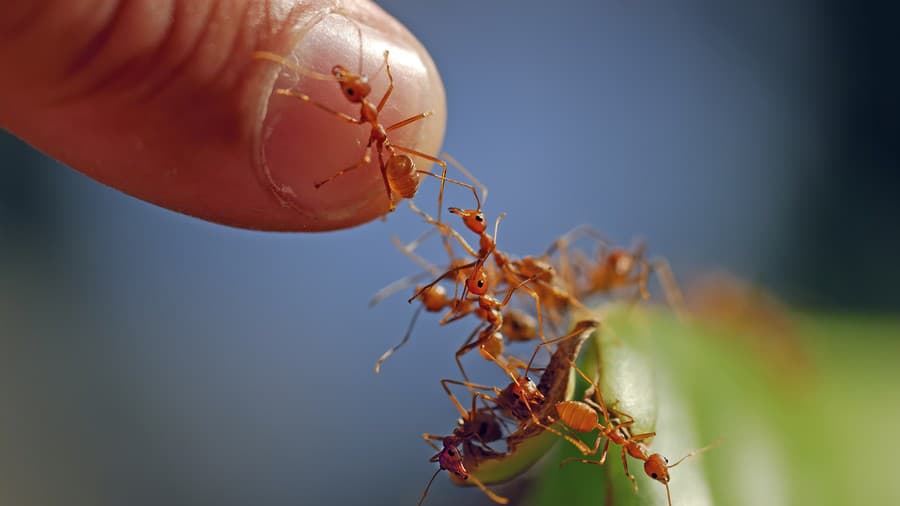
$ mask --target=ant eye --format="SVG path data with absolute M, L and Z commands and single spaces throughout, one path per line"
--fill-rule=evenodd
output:
M 658 477 L 657 473 L 652 473 L 651 476 L 653 479 L 657 479 Z
M 483 280 L 479 280 L 478 282 L 478 286 L 481 287 L 483 287 L 485 283 Z
M 664 461 L 668 464 L 669 461 L 667 457 L 663 457 Z
M 482 214 L 479 214 L 475 216 L 476 221 L 481 222 L 485 221 L 484 220 L 484 218 Z
M 455 453 L 453 449 L 449 449 L 448 451 L 448 455 L 452 457 Z

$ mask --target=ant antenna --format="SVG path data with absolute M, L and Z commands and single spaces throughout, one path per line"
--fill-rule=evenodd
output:
M 338 81 L 335 77 L 331 75 L 324 74 L 309 70 L 288 61 L 283 57 L 272 52 L 266 51 L 256 51 L 252 54 L 254 59 L 267 60 L 281 65 L 286 68 L 308 77 L 319 80 L 332 81 Z
M 377 361 L 375 365 L 375 373 L 379 375 L 381 366 L 386 360 L 409 340 L 416 322 L 423 309 L 425 308 L 424 304 L 417 308 L 409 324 L 406 332 L 400 343 L 391 348 L 382 355 Z
M 425 499 L 433 482 L 442 469 L 438 468 L 433 475 L 429 481 L 422 495 L 417 504 L 417 506 L 421 506 Z
M 701 454 L 718 446 L 722 443 L 723 439 L 724 438 L 720 438 L 715 441 L 709 445 L 700 449 L 694 450 L 690 452 L 680 459 L 673 464 L 666 467 L 668 468 L 672 468 L 678 465 L 687 459 L 691 457 L 696 455 Z
M 351 19 L 352 22 L 356 25 L 359 45 L 358 46 L 358 64 L 359 74 L 363 76 L 363 47 L 362 34 L 360 25 L 356 21 Z

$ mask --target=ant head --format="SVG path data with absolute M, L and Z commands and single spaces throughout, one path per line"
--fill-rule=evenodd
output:
M 363 99 L 368 96 L 371 91 L 371 87 L 368 83 L 368 77 L 361 75 L 352 73 L 344 67 L 340 65 L 335 65 L 332 69 L 332 74 L 339 83 L 343 94 L 348 101 L 356 103 L 362 102 Z
M 463 464 L 462 456 L 457 447 L 458 441 L 452 437 L 448 437 L 443 440 L 443 449 L 431 460 L 436 460 L 439 464 L 441 469 L 447 470 L 462 480 L 468 479 L 469 474 Z
M 665 484 L 669 482 L 670 478 L 668 470 L 668 459 L 659 454 L 651 454 L 644 464 L 644 469 L 646 474 L 655 480 Z
M 529 378 L 524 376 L 518 378 L 509 385 L 502 391 L 500 396 L 508 407 L 513 416 L 519 419 L 526 419 L 530 417 L 536 408 L 539 408 L 544 403 L 544 396 L 538 389 L 535 383 Z
M 475 209 L 469 209 L 465 210 L 458 208 L 452 207 L 448 210 L 454 214 L 458 215 L 462 218 L 464 223 L 473 233 L 482 234 L 485 232 L 487 225 L 483 212 Z
M 489 286 L 487 273 L 485 271 L 480 265 L 466 278 L 466 286 L 468 291 L 478 296 L 482 296 L 486 294 Z

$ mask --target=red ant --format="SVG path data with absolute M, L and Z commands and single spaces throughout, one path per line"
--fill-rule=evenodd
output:
M 448 463 L 452 464 L 458 460 L 460 466 L 464 469 L 467 462 L 477 466 L 480 459 L 502 456 L 504 454 L 490 448 L 488 444 L 503 438 L 503 428 L 508 428 L 503 420 L 494 413 L 495 408 L 476 408 L 476 396 L 472 394 L 472 408 L 468 411 L 464 410 L 455 396 L 448 390 L 448 394 L 461 415 L 451 436 L 440 436 L 433 434 L 422 434 L 422 438 L 437 451 L 441 452 L 436 456 L 442 463 L 441 469 L 448 469 L 461 479 L 465 479 L 458 473 L 459 467 L 442 465 Z M 443 449 L 439 448 L 433 441 L 440 441 L 445 445 Z M 464 448 L 461 456 L 456 447 L 460 445 Z M 426 493 L 422 495 L 423 499 L 428 492 L 426 487 Z M 487 493 L 493 499 L 494 495 Z
M 417 505 L 419 506 L 423 503 L 434 480 L 442 470 L 446 470 L 452 473 L 461 480 L 472 482 L 493 501 L 499 504 L 508 504 L 508 499 L 498 495 L 491 491 L 479 480 L 469 473 L 463 463 L 463 457 L 457 447 L 462 442 L 457 436 L 448 436 L 442 439 L 442 448 L 439 448 L 430 441 L 426 439 L 433 446 L 438 449 L 438 453 L 431 457 L 428 461 L 439 463 L 439 469 L 435 471 L 428 483 Z
M 478 209 L 449 208 L 450 212 L 461 217 L 465 226 L 474 233 L 479 235 L 479 252 L 474 254 L 469 247 L 469 253 L 478 257 L 483 257 L 493 253 L 496 265 L 506 282 L 512 285 L 531 277 L 535 281 L 532 285 L 530 295 L 537 301 L 538 311 L 538 329 L 543 334 L 543 327 L 541 305 L 547 311 L 553 323 L 557 325 L 562 322 L 564 310 L 574 306 L 589 314 L 592 313 L 571 292 L 572 288 L 559 286 L 552 265 L 543 258 L 528 256 L 516 260 L 512 259 L 506 254 L 496 249 L 496 241 L 486 231 L 484 213 Z
M 638 489 L 636 479 L 628 469 L 626 454 L 643 462 L 644 471 L 647 475 L 665 486 L 669 506 L 672 504 L 669 486 L 670 477 L 668 470 L 678 465 L 690 457 L 706 451 L 718 445 L 719 441 L 701 449 L 692 451 L 670 466 L 667 458 L 658 453 L 648 454 L 648 448 L 641 442 L 656 435 L 654 431 L 635 435 L 628 435 L 627 428 L 634 424 L 635 420 L 626 414 L 627 420 L 621 423 L 613 424 L 596 383 L 582 371 L 573 365 L 574 369 L 592 386 L 585 394 L 583 401 L 564 401 L 556 403 L 556 410 L 563 425 L 576 432 L 587 433 L 596 429 L 600 431 L 589 454 L 596 454 L 600 447 L 601 441 L 605 438 L 601 455 L 598 461 L 586 459 L 566 459 L 563 464 L 573 460 L 584 463 L 601 465 L 605 463 L 610 442 L 622 446 L 621 457 L 626 476 L 632 481 L 636 493 Z M 589 397 L 592 391 L 600 402 L 595 402 Z M 603 415 L 604 423 L 600 422 L 598 411 Z
M 564 381 L 568 383 L 568 368 L 564 379 L 559 376 L 562 358 L 570 364 L 583 342 L 597 327 L 600 323 L 590 320 L 578 322 L 570 334 L 553 340 L 557 342 L 572 340 L 573 347 L 565 349 L 560 348 L 553 355 L 538 384 L 529 378 L 527 367 L 525 374 L 520 376 L 510 367 L 494 359 L 512 380 L 504 389 L 496 387 L 449 379 L 441 379 L 442 387 L 460 412 L 464 412 L 461 405 L 450 389 L 449 385 L 459 385 L 468 388 L 474 395 L 493 405 L 510 418 L 519 422 L 519 429 L 530 423 L 542 430 L 546 430 L 568 441 L 586 455 L 590 454 L 587 446 L 576 438 L 558 431 L 542 421 L 536 413 L 542 413 L 548 396 L 552 399 L 560 398 L 563 392 L 552 390 Z M 538 347 L 544 346 L 550 343 L 540 343 Z
M 430 283 L 418 289 L 408 302 L 424 296 L 445 278 L 471 268 L 470 274 L 466 277 L 462 295 L 456 302 L 454 306 L 439 323 L 446 324 L 474 313 L 483 321 L 466 340 L 464 344 L 455 354 L 455 359 L 464 379 L 469 380 L 459 357 L 478 347 L 485 358 L 493 361 L 502 367 L 503 337 L 499 330 L 503 327 L 503 315 L 501 311 L 509 302 L 516 289 L 522 288 L 535 296 L 534 292 L 524 286 L 534 278 L 528 278 L 509 288 L 502 301 L 488 294 L 489 289 L 488 276 L 484 268 L 484 263 L 493 250 L 491 249 L 485 255 L 472 262 L 453 267 Z M 495 222 L 494 233 L 496 237 L 500 221 L 504 215 L 500 215 Z M 470 293 L 474 294 L 477 305 L 472 305 L 470 300 L 465 297 Z M 536 298 L 539 313 L 540 315 L 540 301 Z M 446 303 L 443 298 L 440 303 Z
M 317 73 L 289 63 L 282 57 L 270 52 L 258 51 L 254 53 L 254 58 L 272 61 L 297 72 L 316 79 L 337 81 L 343 95 L 349 102 L 360 105 L 359 117 L 354 117 L 326 106 L 304 94 L 288 89 L 276 89 L 276 94 L 292 97 L 313 105 L 345 122 L 356 125 L 369 124 L 371 129 L 362 160 L 349 167 L 341 170 L 331 176 L 314 184 L 317 189 L 343 175 L 366 166 L 371 162 L 373 145 L 377 154 L 384 186 L 392 212 L 395 208 L 394 193 L 405 199 L 411 199 L 418 191 L 420 174 L 435 177 L 441 181 L 438 200 L 439 208 L 442 204 L 444 184 L 448 182 L 470 189 L 474 195 L 478 208 L 482 207 L 475 186 L 446 177 L 447 165 L 443 160 L 418 151 L 391 143 L 388 137 L 389 132 L 432 116 L 432 111 L 420 113 L 385 127 L 379 120 L 379 115 L 393 92 L 394 82 L 388 57 L 390 52 L 386 50 L 384 54 L 384 64 L 389 82 L 388 88 L 377 105 L 367 99 L 372 90 L 366 75 L 352 72 L 342 65 L 334 65 L 330 75 Z M 442 166 L 441 175 L 417 169 L 410 155 L 417 156 Z M 278 190 L 280 196 L 286 192 Z
M 658 258 L 651 261 L 645 260 L 646 246 L 641 240 L 630 249 L 609 246 L 610 242 L 605 237 L 590 226 L 579 226 L 557 239 L 547 250 L 547 254 L 551 255 L 558 250 L 560 254 L 560 264 L 569 279 L 570 286 L 574 286 L 576 293 L 580 296 L 609 293 L 623 287 L 637 286 L 639 297 L 647 300 L 650 296 L 648 286 L 650 274 L 655 272 L 659 277 L 667 300 L 675 311 L 681 313 L 684 305 L 682 295 L 668 262 L 663 258 Z M 577 250 L 575 259 L 569 259 L 569 244 L 577 238 L 585 235 L 594 237 L 598 243 L 596 259 L 592 261 Z M 579 286 L 570 275 L 575 270 L 583 272 L 585 281 Z
M 422 438 L 438 452 L 429 461 L 439 463 L 440 467 L 431 478 L 418 504 L 422 504 L 432 483 L 441 470 L 446 470 L 452 473 L 460 480 L 470 480 L 490 498 L 499 504 L 506 504 L 508 500 L 492 492 L 482 483 L 469 473 L 465 466 L 464 460 L 468 460 L 477 464 L 479 458 L 503 455 L 491 449 L 487 444 L 502 439 L 503 435 L 502 419 L 497 417 L 492 408 L 476 408 L 476 396 L 472 394 L 472 405 L 469 411 L 465 411 L 454 394 L 444 385 L 445 390 L 461 415 L 453 434 L 449 436 L 442 436 L 424 433 Z M 433 441 L 441 441 L 443 447 L 438 447 Z M 458 445 L 463 445 L 464 453 L 459 452 Z

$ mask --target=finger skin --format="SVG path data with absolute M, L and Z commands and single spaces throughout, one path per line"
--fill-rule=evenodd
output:
M 324 73 L 336 64 L 357 69 L 361 34 L 364 71 L 372 73 L 373 99 L 378 101 L 388 83 L 383 71 L 376 75 L 384 49 L 390 49 L 396 84 L 381 121 L 386 124 L 431 109 L 435 116 L 391 133 L 392 142 L 433 154 L 439 149 L 445 126 L 445 93 L 433 62 L 419 42 L 400 24 L 374 4 L 362 1 L 343 2 L 337 15 L 333 3 L 321 1 L 251 0 L 46 0 L 42 2 L 1 2 L 10 14 L 0 25 L 0 65 L 13 71 L 0 73 L 0 125 L 49 155 L 99 181 L 141 199 L 183 213 L 227 225 L 261 230 L 304 231 L 332 230 L 358 225 L 386 213 L 388 204 L 376 162 L 315 191 L 312 183 L 358 161 L 369 134 L 368 126 L 349 125 L 308 104 L 283 96 L 271 96 L 273 88 L 290 86 L 354 117 L 360 109 L 344 99 L 334 82 L 289 78 L 279 65 L 253 58 L 253 52 L 263 50 L 286 56 L 302 54 L 302 63 Z M 288 206 L 272 187 L 289 188 L 294 196 Z

